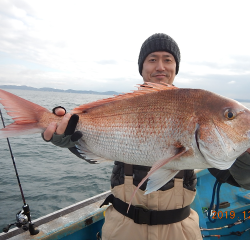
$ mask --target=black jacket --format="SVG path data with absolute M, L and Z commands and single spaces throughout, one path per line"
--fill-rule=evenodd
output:
M 111 187 L 113 188 L 116 186 L 124 184 L 124 163 L 116 161 L 115 160 L 111 178 Z M 133 183 L 136 187 L 140 182 L 147 174 L 150 169 L 150 167 L 145 166 L 133 165 Z M 183 184 L 184 188 L 191 190 L 195 190 L 196 184 L 197 182 L 196 175 L 193 170 L 185 170 L 184 173 L 184 180 Z M 158 190 L 160 190 L 164 191 L 169 189 L 173 187 L 174 185 L 174 180 L 172 179 L 167 183 Z M 146 180 L 140 188 L 141 190 L 145 190 L 146 188 L 147 181 Z

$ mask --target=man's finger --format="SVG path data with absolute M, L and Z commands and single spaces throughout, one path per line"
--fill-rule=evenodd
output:
M 68 112 L 62 119 L 62 120 L 58 126 L 56 130 L 56 133 L 59 134 L 59 135 L 64 133 L 67 127 L 69 120 L 71 116 L 70 112 L 69 114 Z
M 52 124 L 51 122 L 45 131 L 44 130 L 43 136 L 44 140 L 49 141 L 50 141 L 53 135 L 56 130 L 57 126 L 57 123 L 56 122 L 52 122 Z
M 59 116 L 64 116 L 65 114 L 65 109 L 61 108 L 57 108 L 54 110 L 56 115 Z

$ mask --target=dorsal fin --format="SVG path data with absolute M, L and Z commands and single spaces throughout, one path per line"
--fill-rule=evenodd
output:
M 141 84 L 138 86 L 138 90 L 136 90 L 130 93 L 128 93 L 117 95 L 116 96 L 105 99 L 100 100 L 93 102 L 81 105 L 75 108 L 70 112 L 73 114 L 77 114 L 82 113 L 82 112 L 92 108 L 95 107 L 108 103 L 120 100 L 132 98 L 139 95 L 143 95 L 148 94 L 154 92 L 158 92 L 163 90 L 167 90 L 178 89 L 175 86 L 161 82 L 162 83 L 155 83 L 147 82 L 143 84 Z

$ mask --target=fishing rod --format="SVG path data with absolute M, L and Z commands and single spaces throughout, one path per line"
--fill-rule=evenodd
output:
M 7 227 L 3 228 L 3 232 L 7 233 L 9 230 L 11 226 L 15 226 L 19 228 L 21 228 L 22 227 L 26 232 L 28 229 L 31 235 L 35 235 L 39 233 L 39 229 L 35 229 L 34 225 L 31 220 L 30 210 L 29 206 L 26 202 L 22 188 L 16 165 L 15 160 L 10 143 L 9 139 L 7 137 L 7 141 L 10 153 L 12 160 L 18 183 L 22 198 L 24 204 L 21 211 L 19 211 L 16 215 L 16 222 L 11 224 L 8 224 Z M 5 125 L 1 109 L 0 107 L 0 114 L 3 126 L 5 129 Z

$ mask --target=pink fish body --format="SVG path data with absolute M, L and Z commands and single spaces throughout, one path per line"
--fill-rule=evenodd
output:
M 82 105 L 76 108 L 71 112 L 78 114 L 80 119 L 76 130 L 82 131 L 83 136 L 79 141 L 79 151 L 85 159 L 100 162 L 104 160 L 118 161 L 138 165 L 153 166 L 149 174 L 150 179 L 147 189 L 148 193 L 156 190 L 167 182 L 182 169 L 202 169 L 212 167 L 223 169 L 229 168 L 238 157 L 250 147 L 250 111 L 238 102 L 204 90 L 196 89 L 179 89 L 168 85 L 148 83 L 146 87 L 141 87 L 136 91 L 91 103 Z M 8 113 L 16 121 L 0 131 L 0 138 L 30 133 L 43 132 L 51 121 L 60 121 L 61 117 L 56 116 L 46 109 L 33 103 L 29 102 L 3 90 L 0 90 L 0 101 L 4 106 Z

